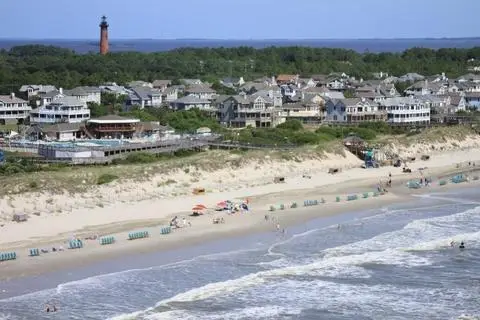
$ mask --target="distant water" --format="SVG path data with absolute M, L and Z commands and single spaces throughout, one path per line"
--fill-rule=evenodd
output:
M 335 40 L 321 39 L 291 40 L 217 40 L 213 39 L 209 40 L 182 39 L 164 40 L 110 40 L 110 50 L 115 52 L 122 51 L 154 52 L 161 51 L 165 51 L 185 47 L 194 47 L 196 48 L 207 47 L 215 48 L 220 47 L 230 47 L 247 46 L 257 48 L 263 48 L 273 46 L 281 47 L 290 46 L 322 47 L 350 49 L 362 53 L 366 51 L 375 52 L 398 52 L 415 47 L 422 47 L 434 49 L 445 48 L 468 48 L 480 46 L 480 38 L 455 38 L 447 39 L 339 39 Z M 0 49 L 9 49 L 14 46 L 34 44 L 52 45 L 72 49 L 79 53 L 98 52 L 98 40 L 34 40 L 0 39 Z
M 0 300 L 0 319 L 139 319 L 143 320 L 170 319 L 196 320 L 231 319 L 379 319 L 477 319 L 470 315 L 480 315 L 480 198 L 476 189 L 464 190 L 460 193 L 438 194 L 421 196 L 417 202 L 356 214 L 356 218 L 344 221 L 339 230 L 336 225 L 325 225 L 325 218 L 291 229 L 285 238 L 275 235 L 253 243 L 247 236 L 243 242 L 246 250 L 201 256 L 185 262 L 92 277 L 83 280 L 60 284 L 55 288 L 12 298 Z M 54 315 L 41 312 L 44 302 L 51 300 L 61 306 L 61 311 Z M 451 240 L 466 242 L 467 249 L 463 251 L 449 246 Z

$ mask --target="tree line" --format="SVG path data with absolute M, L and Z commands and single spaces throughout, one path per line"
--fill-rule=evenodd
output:
M 392 75 L 399 76 L 409 72 L 415 72 L 425 75 L 439 74 L 444 72 L 451 77 L 456 77 L 466 72 L 468 65 L 480 58 L 480 47 L 465 49 L 446 48 L 437 50 L 422 48 L 414 48 L 398 53 L 389 52 L 379 53 L 359 53 L 352 50 L 329 48 L 291 47 L 272 47 L 261 49 L 256 49 L 249 47 L 225 48 L 182 48 L 170 51 L 150 53 L 130 52 L 110 53 L 104 56 L 95 53 L 78 54 L 69 49 L 40 45 L 26 45 L 0 51 L 0 93 L 5 94 L 17 90 L 22 84 L 52 84 L 60 87 L 69 88 L 82 85 L 97 85 L 111 81 L 123 84 L 135 80 L 151 81 L 161 79 L 199 78 L 211 82 L 219 78 L 231 76 L 242 76 L 247 80 L 262 76 L 269 76 L 282 73 L 297 74 L 305 76 L 316 74 L 328 74 L 332 72 L 344 72 L 358 78 L 370 79 L 372 72 L 387 72 Z

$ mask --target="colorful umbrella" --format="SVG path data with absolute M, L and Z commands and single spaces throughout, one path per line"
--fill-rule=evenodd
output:
M 197 211 L 202 211 L 206 209 L 205 207 L 196 206 L 192 208 L 192 211 L 199 212 Z
M 195 207 L 206 209 L 207 207 L 205 205 L 201 204 L 197 204 Z

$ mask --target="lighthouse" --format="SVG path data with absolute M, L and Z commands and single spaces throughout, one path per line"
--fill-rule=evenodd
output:
M 108 27 L 109 27 L 106 16 L 102 16 L 100 25 L 100 54 L 104 55 L 108 53 L 109 49 L 108 36 Z

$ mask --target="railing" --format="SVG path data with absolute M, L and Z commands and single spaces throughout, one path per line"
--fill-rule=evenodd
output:
M 89 116 L 90 116 L 90 111 L 87 107 L 86 109 L 76 110 L 70 110 L 72 109 L 66 110 L 55 110 L 43 109 L 33 112 L 36 113 L 40 114 L 57 115 L 76 115 L 80 114 L 84 115 L 85 114 Z
M 28 114 L 0 114 L 0 119 L 13 119 L 24 118 L 28 117 Z
M 18 106 L 12 107 L 0 106 L 0 111 L 30 111 L 33 109 L 29 106 Z

